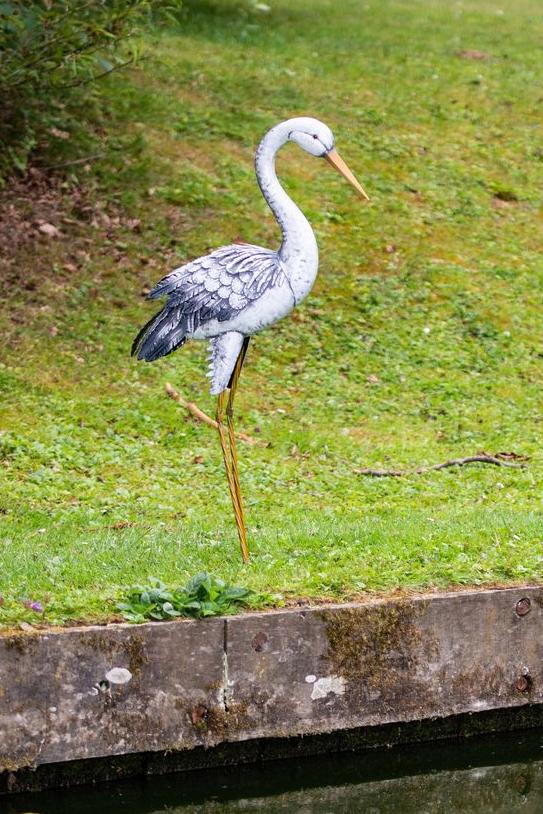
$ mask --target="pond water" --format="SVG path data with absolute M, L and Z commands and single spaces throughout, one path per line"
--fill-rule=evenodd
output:
M 268 814 L 508 814 L 534 814 L 543 812 L 543 731 L 536 731 L 428 745 L 416 744 L 400 748 L 268 762 L 219 770 L 210 770 L 134 779 L 120 782 L 37 794 L 0 797 L 0 811 L 4 814 L 205 814 L 246 814 L 264 812 Z

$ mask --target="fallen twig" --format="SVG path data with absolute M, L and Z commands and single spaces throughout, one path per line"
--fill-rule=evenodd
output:
M 71 166 L 82 164 L 101 159 L 105 157 L 106 153 L 99 153 L 91 155 L 80 158 L 67 161 L 57 164 L 44 167 L 43 169 L 46 171 L 54 170 L 66 167 Z
M 166 392 L 170 398 L 186 409 L 194 418 L 203 423 L 216 429 L 218 429 L 217 421 L 212 418 L 205 413 L 192 402 L 185 400 L 181 394 L 168 383 L 166 383 L 165 388 Z M 242 432 L 236 432 L 236 436 L 239 440 L 252 445 L 259 444 L 260 441 Z
M 374 477 L 399 477 L 416 474 L 422 474 L 431 471 L 439 470 L 456 466 L 463 466 L 475 463 L 480 463 L 512 468 L 521 469 L 527 468 L 525 463 L 513 463 L 507 458 L 515 458 L 523 460 L 522 456 L 517 456 L 510 453 L 497 453 L 493 455 L 482 453 L 476 455 L 449 460 L 442 463 L 427 466 L 423 466 L 410 470 L 401 470 L 391 469 L 387 470 L 365 469 L 354 469 L 356 474 Z

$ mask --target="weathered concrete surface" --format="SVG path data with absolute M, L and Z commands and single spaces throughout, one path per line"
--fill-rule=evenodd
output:
M 458 593 L 367 604 L 331 606 L 309 611 L 252 615 L 230 619 L 227 625 L 228 659 L 227 699 L 243 712 L 240 728 L 228 731 L 231 738 L 309 733 L 416 720 L 543 702 L 543 588 L 529 588 Z
M 167 625 L 91 627 L 39 634 L 25 633 L 0 637 L 0 769 L 13 770 L 23 766 L 151 750 L 184 749 L 214 742 L 212 732 L 200 723 L 201 708 L 222 715 L 223 703 L 222 681 L 223 677 L 224 621 L 215 618 L 204 625 L 194 622 L 175 625 L 175 631 Z
M 463 592 L 395 600 L 246 614 L 222 619 L 149 624 L 138 626 L 118 625 L 0 636 L 0 771 L 103 756 L 184 750 L 226 742 L 346 730 L 543 703 L 543 587 L 524 588 Z

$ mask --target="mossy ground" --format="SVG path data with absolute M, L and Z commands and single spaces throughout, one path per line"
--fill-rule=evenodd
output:
M 371 590 L 540 579 L 543 561 L 541 421 L 543 265 L 539 254 L 542 234 L 543 141 L 539 87 L 543 22 L 536 0 L 381 2 L 277 1 L 268 13 L 240 3 L 188 3 L 180 27 L 148 31 L 147 57 L 138 70 L 110 78 L 109 152 L 86 172 L 105 205 L 141 221 L 140 232 L 121 225 L 111 237 L 90 225 L 77 227 L 86 252 L 76 273 L 62 271 L 70 249 L 70 234 L 40 255 L 47 268 L 34 290 L 14 286 L 2 307 L 1 501 L 0 614 L 7 621 L 41 618 L 18 602 L 25 597 L 43 601 L 46 619 L 107 618 L 122 587 L 152 575 L 175 585 L 202 569 L 256 589 L 313 597 L 340 597 Z M 209 428 L 194 424 L 163 392 L 167 380 L 209 412 L 204 347 L 196 343 L 152 366 L 129 360 L 130 340 L 152 309 L 140 296 L 141 289 L 189 258 L 234 239 L 277 246 L 277 231 L 253 180 L 252 156 L 260 135 L 276 120 L 300 113 L 316 114 L 334 129 L 339 150 L 372 196 L 365 206 L 330 168 L 290 146 L 278 160 L 279 174 L 314 226 L 320 243 L 321 267 L 315 290 L 293 315 L 253 341 L 238 396 L 238 427 L 270 444 L 239 448 L 253 560 L 242 568 L 217 439 Z M 476 466 L 396 479 L 372 479 L 356 474 L 358 467 L 412 467 L 483 450 L 531 456 L 526 470 Z M 27 252 L 21 260 L 31 274 L 35 259 Z

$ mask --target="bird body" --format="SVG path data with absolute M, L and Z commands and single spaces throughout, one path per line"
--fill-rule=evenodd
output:
M 211 393 L 219 396 L 217 420 L 226 468 L 244 559 L 248 558 L 239 485 L 232 416 L 234 394 L 250 337 L 284 317 L 308 295 L 315 281 L 318 269 L 318 248 L 312 228 L 300 209 L 289 197 L 279 182 L 275 169 L 275 155 L 287 141 L 294 141 L 311 155 L 324 157 L 366 198 L 366 194 L 335 150 L 333 134 L 327 126 L 314 118 L 298 117 L 281 122 L 266 133 L 256 151 L 255 168 L 258 184 L 281 229 L 282 241 L 278 251 L 243 243 L 225 246 L 181 266 L 162 279 L 149 294 L 150 299 L 168 297 L 163 307 L 140 331 L 133 342 L 132 354 L 147 361 L 153 361 L 172 352 L 183 345 L 187 339 L 209 340 Z M 230 390 L 227 413 L 230 442 L 230 455 L 226 448 L 226 438 L 222 424 L 223 395 Z
M 315 281 L 318 269 L 318 248 L 312 228 L 299 208 L 289 197 L 279 182 L 275 170 L 275 153 L 297 132 L 307 137 L 311 151 L 333 150 L 334 142 L 331 130 L 316 120 L 302 117 L 279 123 L 265 135 L 257 150 L 255 160 L 256 177 L 263 195 L 280 225 L 283 240 L 278 252 L 249 244 L 238 244 L 222 247 L 175 270 L 161 280 L 149 294 L 150 300 L 168 295 L 168 300 L 161 311 L 148 322 L 136 337 L 133 348 L 139 359 L 152 361 L 177 349 L 188 339 L 213 339 L 231 332 L 251 336 L 285 316 L 307 296 Z M 236 359 L 232 353 L 237 341 L 233 338 L 211 345 L 211 392 L 216 395 L 228 386 L 227 366 L 230 361 L 232 374 Z
M 239 333 L 245 336 L 250 336 L 288 313 L 293 308 L 295 299 L 277 253 L 260 247 L 246 244 L 235 244 L 223 247 L 176 270 L 159 282 L 149 295 L 152 300 L 166 295 L 168 299 L 162 310 L 151 319 L 136 338 L 134 345 L 139 357 L 151 361 L 174 351 L 188 339 L 215 339 L 229 333 Z M 211 394 L 222 392 L 218 382 L 225 376 L 218 377 L 212 370 Z M 231 373 L 237 358 L 234 358 L 231 367 Z M 212 360 L 217 355 L 212 352 Z

